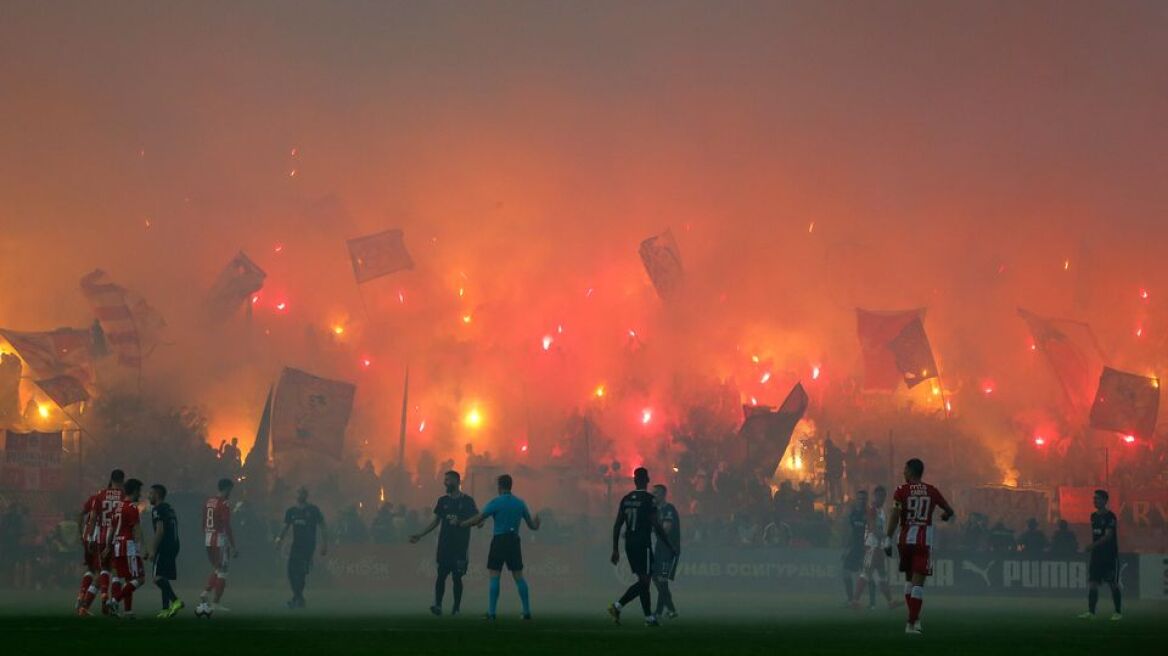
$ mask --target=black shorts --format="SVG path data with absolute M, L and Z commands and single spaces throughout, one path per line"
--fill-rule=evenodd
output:
M 155 557 L 153 567 L 153 578 L 156 580 L 162 579 L 173 581 L 177 579 L 177 558 L 179 551 L 178 546 L 171 549 L 161 549 Z
M 461 576 L 465 575 L 468 569 L 468 560 L 466 554 L 458 555 L 438 553 L 437 566 L 440 575 L 445 572 L 457 576 Z
M 863 547 L 855 547 L 850 549 L 844 554 L 842 567 L 845 572 L 856 572 L 861 570 L 863 565 L 865 552 Z
M 652 573 L 654 577 L 670 580 L 674 580 L 678 565 L 679 558 L 669 550 L 663 548 L 659 545 L 655 554 L 653 554 L 652 567 Z
M 300 575 L 306 575 L 311 571 L 313 563 L 313 550 L 304 551 L 294 550 L 289 554 L 288 567 L 288 571 L 289 575 L 299 574 Z
M 650 543 L 637 541 L 626 541 L 625 548 L 626 557 L 633 573 L 639 576 L 648 576 L 651 574 L 652 560 L 652 551 Z
M 1111 556 L 1096 556 L 1093 554 L 1089 560 L 1088 582 L 1118 584 L 1119 578 L 1118 558 Z
M 491 571 L 502 571 L 504 564 L 507 569 L 513 572 L 523 571 L 523 564 L 519 534 L 510 533 L 493 536 L 488 553 L 487 569 Z

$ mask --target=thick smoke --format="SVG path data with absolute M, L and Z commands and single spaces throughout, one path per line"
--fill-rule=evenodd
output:
M 382 463 L 395 460 L 403 372 L 411 367 L 410 447 L 454 458 L 468 441 L 509 459 L 543 460 L 562 446 L 557 431 L 571 413 L 593 413 L 610 443 L 596 447 L 624 461 L 651 458 L 632 438 L 667 436 L 692 404 L 713 406 L 724 388 L 736 393 L 715 423 L 733 427 L 737 402 L 776 404 L 801 379 L 818 399 L 860 373 L 853 308 L 929 308 L 927 324 L 954 410 L 1009 463 L 1012 446 L 1043 425 L 1063 426 L 1056 383 L 1031 352 L 1016 306 L 1091 322 L 1114 365 L 1138 372 L 1164 372 L 1168 318 L 1157 308 L 1168 287 L 1159 259 L 1165 238 L 1168 16 L 1155 4 L 1031 3 L 1022 6 L 831 3 L 635 4 L 210 3 L 178 7 L 134 2 L 110 6 L 9 5 L 0 21 L 0 305 L 3 327 L 33 331 L 90 321 L 76 281 L 96 266 L 144 296 L 169 320 L 168 342 L 146 364 L 147 385 L 176 404 L 201 404 L 211 414 L 212 440 L 236 434 L 248 445 L 268 386 L 285 364 L 355 382 L 359 389 L 348 449 Z M 250 320 L 209 327 L 200 316 L 201 297 L 222 266 L 242 247 L 270 274 Z M 392 227 L 402 228 L 418 268 L 357 288 L 349 269 L 344 239 Z M 677 236 L 689 276 L 685 300 L 671 307 L 658 301 L 635 253 L 639 240 L 668 228 Z M 484 428 L 471 432 L 462 423 L 470 408 L 480 409 Z

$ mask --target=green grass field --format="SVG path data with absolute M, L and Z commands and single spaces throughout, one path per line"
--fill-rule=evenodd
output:
M 536 596 L 536 620 L 523 623 L 505 589 L 499 619 L 493 626 L 481 620 L 481 590 L 468 590 L 466 616 L 433 618 L 426 611 L 427 601 L 423 596 L 416 610 L 404 610 L 407 602 L 399 597 L 356 599 L 338 592 L 310 595 L 311 610 L 294 613 L 281 608 L 279 592 L 228 591 L 233 612 L 198 621 L 188 609 L 182 617 L 167 621 L 155 620 L 156 594 L 144 595 L 139 604 L 141 618 L 131 621 L 95 617 L 83 619 L 70 616 L 68 593 L 22 595 L 0 592 L 0 628 L 5 654 L 90 654 L 112 650 L 134 654 L 197 655 L 264 653 L 333 655 L 378 654 L 561 654 L 847 654 L 851 656 L 904 655 L 906 646 L 927 645 L 927 653 L 949 656 L 964 654 L 1121 654 L 1125 656 L 1162 653 L 1168 636 L 1168 604 L 1133 601 L 1123 622 L 1108 622 L 1109 599 L 1101 599 L 1101 619 L 1091 622 L 1074 619 L 1083 604 L 1077 600 L 958 599 L 938 597 L 926 601 L 923 636 L 903 635 L 903 609 L 855 612 L 843 609 L 830 597 L 720 598 L 697 605 L 692 592 L 677 599 L 683 616 L 655 630 L 642 626 L 639 611 L 627 612 L 624 626 L 614 626 L 603 612 L 606 599 L 584 606 L 540 609 Z

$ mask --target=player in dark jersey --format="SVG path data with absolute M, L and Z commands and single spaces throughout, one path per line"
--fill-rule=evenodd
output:
M 624 528 L 626 557 L 637 580 L 618 601 L 609 606 L 608 611 L 615 623 L 620 623 L 621 607 L 639 597 L 647 626 L 659 626 L 651 607 L 650 579 L 652 558 L 651 536 L 655 532 L 660 540 L 672 551 L 677 552 L 661 525 L 654 496 L 646 490 L 650 479 L 648 470 L 640 466 L 634 472 L 634 481 L 636 489 L 623 497 L 618 508 L 618 513 L 613 529 L 613 548 L 610 560 L 614 566 L 620 564 L 619 545 L 622 527 Z
M 862 569 L 865 552 L 864 538 L 867 521 L 868 495 L 867 490 L 859 490 L 855 497 L 855 503 L 848 517 L 848 533 L 847 546 L 842 558 L 842 565 L 843 581 L 846 597 L 845 605 L 852 606 L 856 579 Z
M 440 525 L 437 549 L 437 574 L 434 591 L 434 602 L 430 609 L 434 615 L 441 616 L 447 576 L 452 577 L 453 604 L 451 614 L 456 616 L 460 611 L 463 588 L 462 578 L 467 572 L 470 528 L 461 526 L 461 522 L 475 516 L 478 512 L 474 499 L 470 496 L 462 493 L 460 487 L 461 477 L 457 471 L 449 471 L 444 474 L 445 495 L 438 499 L 434 509 L 434 516 L 430 524 L 421 532 L 410 537 L 410 543 L 416 543 Z
M 1092 541 L 1086 548 L 1090 555 L 1088 573 L 1089 592 L 1088 597 L 1089 610 L 1078 617 L 1085 619 L 1094 619 L 1098 600 L 1098 589 L 1101 582 L 1106 582 L 1111 590 L 1115 613 L 1109 618 L 1114 621 L 1122 620 L 1122 596 L 1119 578 L 1118 556 L 1117 519 L 1115 514 L 1107 508 L 1110 496 L 1106 490 L 1095 490 L 1093 500 L 1096 511 L 1091 514 Z
M 306 604 L 303 594 L 308 574 L 311 570 L 315 551 L 318 526 L 321 537 L 321 557 L 326 556 L 328 539 L 327 528 L 323 515 L 318 507 L 308 502 L 308 488 L 302 487 L 297 490 L 297 504 L 287 509 L 281 534 L 276 539 L 277 548 L 282 545 L 290 527 L 294 536 L 289 551 L 287 574 L 293 596 L 286 604 L 289 609 L 305 608 Z
M 177 577 L 177 558 L 180 548 L 176 513 L 167 501 L 167 488 L 160 484 L 153 484 L 147 496 L 151 505 L 151 520 L 154 533 L 150 554 L 154 567 L 154 582 L 160 588 L 162 595 L 162 609 L 157 618 L 171 618 L 184 608 L 184 604 L 175 593 L 171 584 Z
M 672 549 L 659 539 L 656 541 L 653 563 L 653 579 L 658 591 L 656 614 L 659 618 L 663 613 L 672 620 L 679 616 L 674 605 L 669 583 L 675 578 L 680 554 L 681 540 L 680 518 L 676 508 L 666 500 L 668 491 L 665 485 L 658 484 L 652 488 L 657 505 L 657 511 L 663 528 L 668 535 Z

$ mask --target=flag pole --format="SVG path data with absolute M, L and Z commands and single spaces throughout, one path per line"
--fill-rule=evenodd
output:
M 405 472 L 405 453 L 408 411 L 409 373 L 408 363 L 405 370 L 400 426 L 399 441 L 398 464 L 399 470 L 403 476 Z

